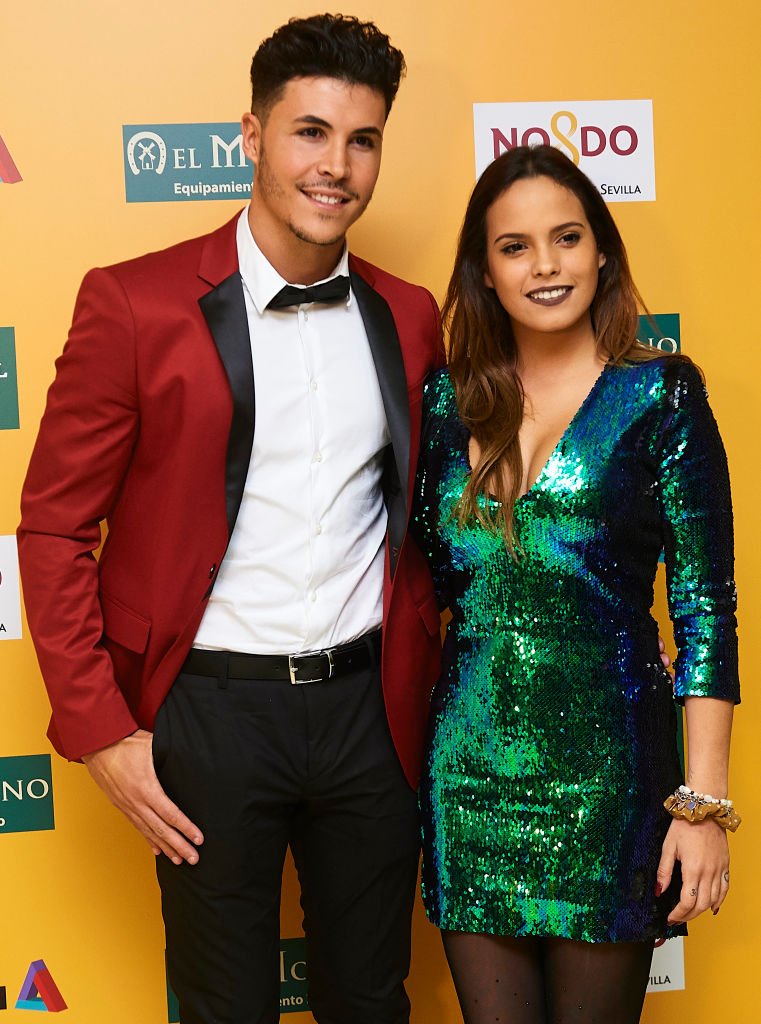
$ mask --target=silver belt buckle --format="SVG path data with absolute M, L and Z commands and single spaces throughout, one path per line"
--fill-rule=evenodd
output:
M 309 657 L 316 657 L 322 655 L 327 656 L 329 667 L 328 679 L 332 678 L 334 671 L 334 662 L 331 650 L 326 650 L 307 655 L 289 655 L 288 660 L 289 674 L 291 685 L 300 685 L 323 681 L 323 676 L 301 679 L 297 678 L 298 666 L 299 660 Z

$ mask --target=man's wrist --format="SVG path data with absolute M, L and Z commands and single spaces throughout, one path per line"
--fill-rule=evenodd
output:
M 120 738 L 102 747 L 81 755 L 81 760 L 86 766 L 89 760 L 116 746 L 125 740 L 136 735 L 136 734 L 145 731 L 138 727 L 131 732 Z

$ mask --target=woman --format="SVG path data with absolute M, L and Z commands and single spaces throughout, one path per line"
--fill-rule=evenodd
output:
M 428 382 L 414 530 L 432 565 L 441 604 L 451 612 L 421 791 L 424 826 L 424 897 L 429 916 L 441 929 L 466 1024 L 579 1021 L 627 1024 L 640 1019 L 654 939 L 685 932 L 684 923 L 709 907 L 717 913 L 730 883 L 726 828 L 738 824 L 727 797 L 727 762 L 733 703 L 738 700 L 730 494 L 724 452 L 697 368 L 683 356 L 662 357 L 636 342 L 638 301 L 621 237 L 593 183 L 556 149 L 516 147 L 487 167 L 468 205 L 444 312 L 450 328 L 450 365 Z M 650 614 L 656 563 L 665 550 L 670 607 L 677 645 L 675 694 L 686 705 L 690 794 L 674 793 L 683 780 L 677 749 L 673 685 L 659 658 L 657 627 Z

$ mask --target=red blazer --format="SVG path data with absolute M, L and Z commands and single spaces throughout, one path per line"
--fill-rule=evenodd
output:
M 112 267 L 90 271 L 80 289 L 68 342 L 59 360 L 22 494 L 22 519 L 18 533 L 21 572 L 28 619 L 53 711 L 49 736 L 57 750 L 71 760 L 115 742 L 139 727 L 149 729 L 191 646 L 235 524 L 251 453 L 255 414 L 251 349 L 235 239 L 235 219 L 211 234 Z M 391 733 L 410 784 L 417 784 L 429 696 L 439 664 L 439 617 L 425 561 L 406 534 L 418 450 L 423 379 L 443 359 L 438 310 L 430 293 L 351 257 L 352 287 L 362 314 L 376 366 L 391 437 L 384 487 L 389 515 L 384 600 L 383 686 Z M 109 531 L 97 561 L 104 519 Z

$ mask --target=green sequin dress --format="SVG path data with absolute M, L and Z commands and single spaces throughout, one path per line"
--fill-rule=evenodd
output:
M 683 779 L 677 750 L 674 696 L 703 695 L 738 701 L 731 503 L 724 450 L 697 369 L 685 360 L 660 358 L 642 364 L 606 366 L 528 493 L 516 502 L 515 523 L 523 554 L 513 561 L 501 540 L 476 523 L 460 529 L 452 512 L 468 480 L 468 434 L 459 418 L 449 372 L 439 370 L 427 384 L 413 531 L 431 565 L 441 606 L 451 609 L 442 673 L 432 696 L 432 719 L 421 791 L 424 850 L 423 891 L 428 915 L 440 928 L 518 936 L 558 936 L 594 942 L 640 940 L 684 932 L 665 923 L 678 899 L 680 872 L 660 899 L 654 893 L 662 840 L 671 821 L 661 802 Z M 657 562 L 664 550 L 669 601 L 678 649 L 675 690 L 659 659 L 657 626 L 650 613 Z

